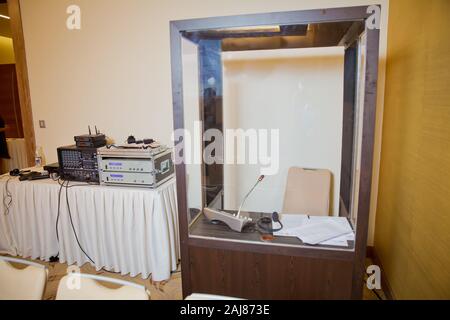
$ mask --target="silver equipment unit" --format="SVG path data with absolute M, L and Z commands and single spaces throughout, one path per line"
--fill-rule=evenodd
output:
M 133 186 L 155 188 L 174 177 L 174 166 L 172 158 L 172 149 L 163 146 L 152 148 L 147 145 L 141 145 L 128 144 L 119 146 L 109 146 L 98 149 L 98 165 L 100 176 L 100 185 Z

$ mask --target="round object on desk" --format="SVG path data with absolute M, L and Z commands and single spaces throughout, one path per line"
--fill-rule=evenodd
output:
M 262 241 L 266 242 L 270 242 L 274 240 L 274 236 L 272 234 L 266 233 L 268 234 L 261 234 L 261 237 L 260 237 Z

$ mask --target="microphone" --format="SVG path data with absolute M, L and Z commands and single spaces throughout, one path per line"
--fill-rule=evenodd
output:
M 262 182 L 265 177 L 264 175 L 261 175 L 258 179 L 254 185 L 249 191 L 244 198 L 240 205 L 237 213 L 236 216 L 238 218 L 240 217 L 240 213 L 243 206 L 250 195 L 259 183 Z

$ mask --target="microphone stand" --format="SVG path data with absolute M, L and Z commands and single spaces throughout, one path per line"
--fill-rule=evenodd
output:
M 238 232 L 242 232 L 242 228 L 248 223 L 253 220 L 249 217 L 245 216 L 241 218 L 240 216 L 241 210 L 245 202 L 252 192 L 260 182 L 264 179 L 264 175 L 261 175 L 258 180 L 255 184 L 246 195 L 239 208 L 237 214 L 234 214 L 206 207 L 203 208 L 203 212 L 206 217 L 209 221 L 220 221 L 226 224 L 233 230 Z
M 239 207 L 238 211 L 236 215 L 237 218 L 240 218 L 240 213 L 243 206 L 250 195 L 259 183 L 263 180 L 265 176 L 263 175 L 261 175 L 258 179 L 254 185 L 249 191 L 244 198 Z

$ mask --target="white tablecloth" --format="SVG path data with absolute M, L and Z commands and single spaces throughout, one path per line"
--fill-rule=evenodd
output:
M 21 138 L 7 138 L 7 146 L 10 158 L 11 159 L 2 159 L 1 164 L 2 162 L 2 167 L 0 168 L 0 172 L 8 172 L 16 168 L 22 169 L 23 168 L 28 167 L 27 160 L 25 139 Z
M 170 181 L 155 190 L 142 188 L 110 187 L 91 185 L 76 186 L 68 189 L 68 197 L 74 225 L 83 248 L 94 261 L 97 270 L 103 268 L 123 274 L 134 276 L 141 274 L 142 279 L 151 276 L 154 281 L 169 280 L 171 271 L 176 270 L 179 257 L 179 236 L 175 186 L 174 181 Z M 12 204 L 7 216 L 4 205 L 0 205 L 0 252 L 38 259 L 47 260 L 59 252 L 60 262 L 81 265 L 90 261 L 78 247 L 70 222 L 66 198 L 66 191 L 63 187 L 61 194 L 59 232 L 59 244 L 56 235 L 56 220 L 58 209 L 58 195 L 61 185 L 51 180 L 42 180 L 19 182 L 15 177 L 8 182 L 8 189 L 12 196 Z M 5 200 L 7 175 L 0 179 L 0 198 Z M 80 185 L 74 181 L 71 185 Z

